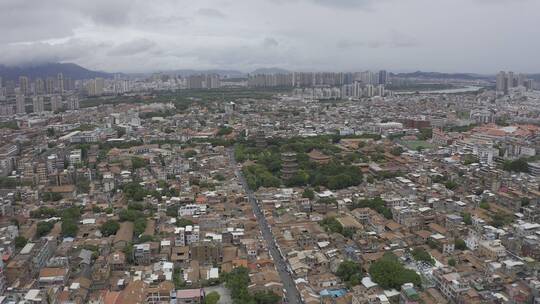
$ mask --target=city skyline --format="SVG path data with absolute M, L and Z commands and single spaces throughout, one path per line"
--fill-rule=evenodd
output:
M 200 1 L 196 4 L 179 1 L 161 1 L 159 5 L 140 2 L 115 1 L 111 3 L 99 0 L 91 5 L 60 1 L 36 4 L 25 1 L 4 1 L 0 6 L 0 19 L 4 25 L 0 31 L 0 65 L 36 64 L 47 62 L 72 62 L 91 69 L 112 72 L 150 72 L 183 69 L 237 69 L 244 72 L 263 67 L 275 67 L 300 71 L 339 71 L 368 70 L 461 72 L 495 75 L 499 70 L 512 70 L 528 73 L 540 72 L 540 65 L 533 60 L 540 49 L 540 43 L 534 40 L 536 13 L 540 7 L 540 3 L 531 0 L 511 1 L 500 0 L 448 1 L 431 1 L 415 0 L 404 3 L 393 0 L 375 1 L 272 0 L 268 1 Z M 506 27 L 496 26 L 501 20 L 505 20 Z

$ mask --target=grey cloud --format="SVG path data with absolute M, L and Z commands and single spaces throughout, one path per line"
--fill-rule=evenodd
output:
M 366 41 L 345 39 L 339 40 L 336 44 L 337 49 L 343 49 L 368 48 L 372 49 L 385 48 L 405 48 L 418 46 L 418 42 L 414 38 L 410 36 L 394 30 L 390 32 L 387 39 L 381 40 L 370 40 Z
M 224 18 L 227 16 L 220 11 L 216 9 L 210 8 L 202 8 L 198 10 L 197 9 L 197 14 L 208 17 L 215 18 Z
M 496 4 L 519 4 L 528 2 L 534 0 L 471 0 L 477 3 L 484 4 L 489 4 L 487 5 Z
M 390 34 L 390 45 L 394 47 L 400 48 L 405 47 L 414 47 L 419 45 L 418 41 L 413 37 L 409 35 L 396 30 L 392 30 Z
M 372 5 L 377 2 L 376 1 L 370 0 L 307 0 L 314 3 L 328 7 L 342 8 L 343 9 L 356 8 L 371 9 Z M 381 1 L 383 0 L 378 0 Z
M 81 12 L 91 18 L 95 23 L 110 26 L 126 25 L 130 21 L 129 16 L 137 1 L 121 0 L 107 1 L 101 0 L 95 1 L 84 2 L 86 3 L 82 8 Z
M 60 62 L 75 61 L 96 52 L 95 50 L 108 46 L 104 43 L 97 44 L 85 42 L 77 39 L 73 39 L 61 44 L 55 44 L 36 42 L 38 43 L 25 43 L 0 46 L 3 50 L 0 54 L 0 62 L 8 65 L 29 64 L 36 64 L 54 62 Z
M 78 18 L 71 16 L 69 12 L 62 8 L 55 9 L 40 5 L 41 1 L 35 5 L 35 8 L 25 6 L 24 0 L 16 4 L 9 1 L 5 2 L 0 1 L 0 43 L 32 41 L 65 37 L 73 34 L 73 28 L 81 24 L 81 22 Z
M 327 7 L 346 9 L 347 8 L 367 8 L 377 1 L 375 0 L 303 0 L 303 1 Z M 282 4 L 298 3 L 301 0 L 269 0 L 275 3 Z M 381 1 L 383 0 L 378 0 Z
M 337 47 L 341 49 L 347 49 L 354 48 L 364 46 L 366 44 L 360 41 L 356 41 L 343 39 L 344 40 L 339 40 L 336 44 Z
M 276 47 L 280 44 L 279 43 L 276 39 L 269 37 L 268 37 L 264 39 L 263 44 L 264 47 Z
M 540 40 L 531 38 L 537 36 L 539 1 L 535 0 L 327 0 L 200 0 L 160 0 L 158 5 L 152 1 L 134 0 L 98 0 L 88 1 L 66 0 L 0 0 L 0 64 L 13 64 L 33 62 L 70 61 L 91 68 L 113 71 L 139 71 L 176 68 L 212 68 L 229 67 L 247 70 L 264 65 L 306 70 L 367 68 L 443 70 L 474 70 L 478 72 L 491 72 L 499 70 L 502 66 L 525 72 L 537 72 L 540 68 L 540 62 L 534 60 L 540 51 Z M 463 56 L 463 45 L 467 45 L 467 56 Z M 505 26 L 501 28 L 498 20 L 505 20 Z
M 113 56 L 130 56 L 148 51 L 149 50 L 156 46 L 156 43 L 150 40 L 142 38 L 144 39 L 138 39 L 134 40 L 118 45 L 109 51 L 107 54 Z

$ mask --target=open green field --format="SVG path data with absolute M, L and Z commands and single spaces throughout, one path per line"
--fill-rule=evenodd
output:
M 178 109 L 194 102 L 198 102 L 203 103 L 212 102 L 233 101 L 241 98 L 264 99 L 269 99 L 275 94 L 288 92 L 291 90 L 278 88 L 274 89 L 270 88 L 224 88 L 222 89 L 195 89 L 171 91 L 153 91 L 154 98 L 146 100 L 135 96 L 117 96 L 91 97 L 81 101 L 81 107 L 83 108 L 96 106 L 104 104 L 135 103 L 172 102 L 176 104 Z

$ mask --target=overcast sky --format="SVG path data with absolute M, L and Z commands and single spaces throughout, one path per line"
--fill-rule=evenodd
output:
M 294 70 L 354 71 L 368 69 L 386 69 L 392 71 L 425 71 L 490 73 L 510 69 L 519 72 L 540 72 L 540 0 L 187 0 L 0 0 L 0 64 L 17 64 L 51 62 L 73 62 L 88 68 L 112 72 L 142 72 L 177 69 L 207 69 L 216 68 L 248 71 L 261 67 L 278 67 Z

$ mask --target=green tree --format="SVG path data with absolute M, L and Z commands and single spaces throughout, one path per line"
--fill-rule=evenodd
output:
M 127 262 L 131 264 L 132 263 L 134 262 L 134 251 L 133 244 L 129 243 L 130 244 L 126 244 L 126 246 L 122 250 L 126 257 Z M 175 270 L 177 269 L 176 267 Z M 174 277 L 174 272 L 173 275 Z
M 254 298 L 256 304 L 275 304 L 280 303 L 281 299 L 279 296 L 270 291 L 258 291 L 253 294 L 253 298 Z
M 334 217 L 327 217 L 320 222 L 320 224 L 327 232 L 336 233 L 340 233 L 340 235 L 343 231 L 343 227 L 339 221 Z
M 366 199 L 357 201 L 352 204 L 352 209 L 361 208 L 369 208 L 373 210 L 374 210 L 388 219 L 392 219 L 392 214 L 391 209 L 385 206 L 385 204 L 384 200 L 380 197 L 376 197 L 372 199 Z
M 14 130 L 18 130 L 19 128 L 19 127 L 16 121 L 14 120 L 11 121 L 3 122 L 0 123 L 0 128 L 6 128 Z
M 65 237 L 75 237 L 78 231 L 78 226 L 74 219 L 70 218 L 67 218 L 62 220 L 62 227 L 61 225 L 62 231 L 62 236 Z
M 346 282 L 349 287 L 355 286 L 361 283 L 362 275 L 362 269 L 360 264 L 354 261 L 346 260 L 341 263 L 338 267 L 336 274 L 343 282 Z
M 45 207 L 41 207 L 37 209 L 30 212 L 30 216 L 33 218 L 37 218 L 41 219 L 55 217 L 59 216 L 59 213 L 57 209 Z
M 470 213 L 463 213 L 462 216 L 463 216 L 463 220 L 466 225 L 472 225 L 472 217 Z
M 392 148 L 391 153 L 392 154 L 395 156 L 400 156 L 404 151 L 402 147 L 397 146 L 397 147 Z
M 412 254 L 413 258 L 417 261 L 422 261 L 432 265 L 435 265 L 435 261 L 431 256 L 424 248 L 420 247 L 417 247 L 413 249 Z
M 465 154 L 463 158 L 463 164 L 465 165 L 469 165 L 474 163 L 478 163 L 479 161 L 477 157 L 475 155 L 471 154 Z
M 356 229 L 352 227 L 344 227 L 342 233 L 342 235 L 346 237 L 347 238 L 352 239 L 355 233 L 356 233 Z
M 448 265 L 453 267 L 456 266 L 456 260 L 454 258 L 450 258 L 448 261 Z
M 143 217 L 144 219 L 144 214 L 140 211 L 139 210 L 127 209 L 122 209 L 119 213 L 119 219 L 121 222 L 128 221 L 134 222 L 137 219 Z
M 27 243 L 27 239 L 25 237 L 21 236 L 17 236 L 14 240 L 16 249 L 20 249 L 24 247 Z
M 315 192 L 310 188 L 305 188 L 302 194 L 303 199 L 304 198 L 308 198 L 312 200 L 315 198 Z
M 490 205 L 489 204 L 486 200 L 482 200 L 479 205 L 479 207 L 483 209 L 488 210 L 490 209 Z
M 444 184 L 447 189 L 452 190 L 456 189 L 458 185 L 455 181 L 449 180 L 444 183 Z
M 37 235 L 40 237 L 47 235 L 52 229 L 54 227 L 54 223 L 50 221 L 42 221 L 37 224 Z
M 170 217 L 177 217 L 178 215 L 179 206 L 175 205 L 173 205 L 168 207 L 167 207 L 166 211 L 166 215 Z
M 131 158 L 132 166 L 133 170 L 134 170 L 145 167 L 147 164 L 147 160 L 144 159 L 139 157 L 133 157 Z
M 214 179 L 218 181 L 225 181 L 225 176 L 222 176 L 224 175 L 219 173 L 214 175 Z
M 93 206 L 92 208 L 92 212 L 95 213 L 99 213 L 103 212 L 103 209 L 101 207 L 97 206 Z
M 502 166 L 503 170 L 507 171 L 516 172 L 529 172 L 529 169 L 528 164 L 526 159 L 522 158 L 512 161 L 508 160 L 504 162 Z
M 116 233 L 120 227 L 120 225 L 117 221 L 113 220 L 109 220 L 107 221 L 101 225 L 100 230 L 103 236 L 107 237 Z
M 205 296 L 204 303 L 205 304 L 217 304 L 220 298 L 220 294 L 215 291 L 209 293 Z
M 184 155 L 185 158 L 191 158 L 197 155 L 197 151 L 193 150 L 189 150 L 185 152 Z
M 230 134 L 233 132 L 233 128 L 224 126 L 221 126 L 218 131 L 217 134 L 217 136 L 222 136 Z
M 81 208 L 76 206 L 73 206 L 65 209 L 61 212 L 61 216 L 63 220 L 67 218 L 70 219 L 77 220 L 80 218 L 81 214 Z
M 421 278 L 415 271 L 404 268 L 393 254 L 386 254 L 370 266 L 369 271 L 371 278 L 384 289 L 394 288 L 398 289 L 405 283 L 412 283 L 419 287 L 421 283 Z
M 58 201 L 62 199 L 62 195 L 60 193 L 54 192 L 44 192 L 42 198 L 43 196 L 43 201 L 48 202 L 54 202 Z
M 134 222 L 134 235 L 137 236 L 141 235 L 144 231 L 145 230 L 147 225 L 147 221 L 146 218 L 142 217 L 144 218 L 137 218 Z
M 455 249 L 462 250 L 466 250 L 467 248 L 465 241 L 461 239 L 455 239 L 454 243 L 455 247 Z
M 123 186 L 123 191 L 127 198 L 131 200 L 138 201 L 142 201 L 149 193 L 145 190 L 143 186 L 136 182 L 131 182 Z
M 179 227 L 185 227 L 189 225 L 193 225 L 194 223 L 194 222 L 188 219 L 182 218 L 178 218 L 176 222 L 176 226 Z
M 505 212 L 497 212 L 492 216 L 492 220 L 490 224 L 495 227 L 500 228 L 505 227 L 503 226 L 509 225 L 512 221 L 513 220 L 512 215 L 504 213 Z
M 424 140 L 431 139 L 432 137 L 432 129 L 430 128 L 422 128 L 424 129 L 420 129 L 420 133 L 417 136 L 419 140 Z
M 226 288 L 230 289 L 232 300 L 233 298 L 234 303 L 249 303 L 253 301 L 253 299 L 249 293 L 247 288 L 250 282 L 249 275 L 247 268 L 243 267 L 239 267 L 234 269 L 229 273 L 225 274 L 224 279 Z

